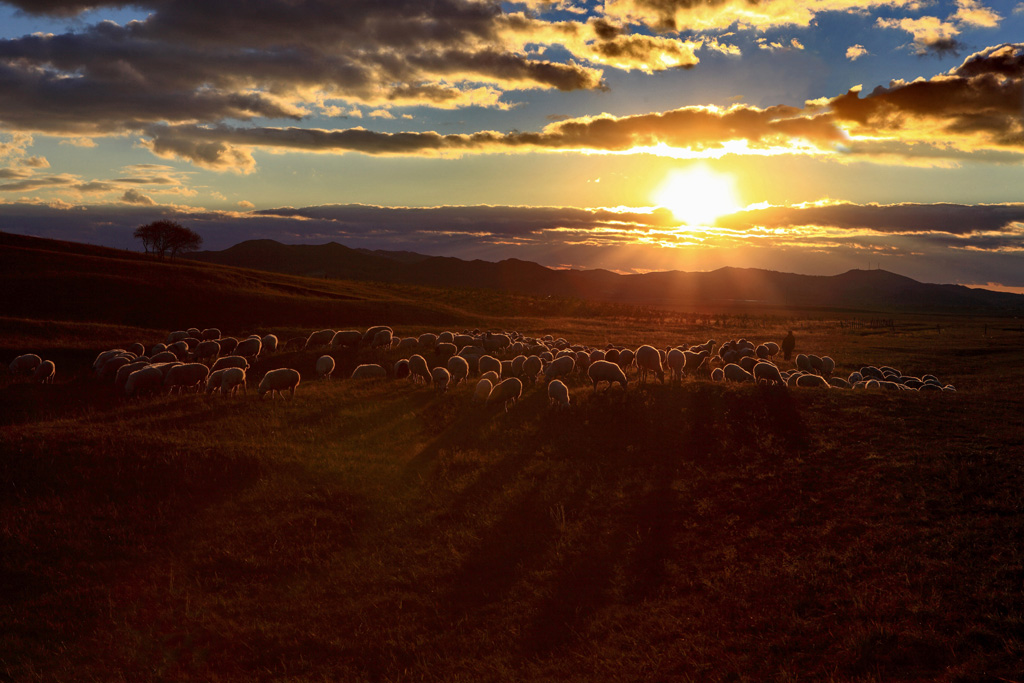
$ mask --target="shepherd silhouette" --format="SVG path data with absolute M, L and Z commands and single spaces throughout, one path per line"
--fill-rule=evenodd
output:
M 790 330 L 782 342 L 781 348 L 784 353 L 784 360 L 790 360 L 793 351 L 795 347 L 795 338 L 792 331 Z

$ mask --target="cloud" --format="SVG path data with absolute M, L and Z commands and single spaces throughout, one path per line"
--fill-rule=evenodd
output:
M 861 57 L 869 54 L 868 50 L 862 45 L 856 44 L 848 47 L 845 56 L 851 61 L 855 61 Z
M 139 192 L 133 188 L 126 190 L 122 197 L 121 201 L 125 203 L 146 206 L 155 206 L 156 202 L 150 197 Z
M 988 233 L 1009 233 L 1024 221 L 1024 204 L 973 205 L 904 203 L 887 205 L 879 204 L 857 204 L 841 202 L 822 205 L 775 207 L 738 212 L 719 220 L 718 224 L 724 227 L 739 228 L 746 226 L 756 226 L 773 229 L 806 226 L 828 227 L 848 231 L 866 231 L 889 234 L 938 233 L 960 236 Z
M 950 18 L 955 20 L 965 25 L 986 28 L 997 28 L 1003 17 L 991 9 L 983 6 L 978 0 L 957 0 L 957 11 Z
M 837 124 L 845 126 L 853 138 L 849 149 L 856 153 L 858 145 L 868 148 L 874 143 L 918 145 L 925 156 L 939 150 L 954 155 L 965 156 L 982 152 L 1024 154 L 1024 123 L 1021 116 L 1021 102 L 1024 97 L 1024 43 L 992 46 L 970 56 L 960 66 L 928 80 L 894 81 L 887 87 L 879 87 L 863 98 L 856 89 L 826 102 Z
M 371 155 L 451 156 L 463 154 L 556 151 L 634 152 L 635 148 L 688 150 L 692 152 L 727 151 L 729 143 L 740 142 L 746 150 L 767 150 L 796 144 L 817 146 L 823 151 L 846 138 L 828 117 L 784 106 L 763 109 L 738 105 L 729 108 L 690 107 L 659 113 L 617 117 L 608 114 L 570 119 L 551 123 L 538 132 L 510 132 L 483 131 L 467 134 L 443 134 L 432 132 L 381 133 L 360 128 L 333 130 L 298 128 L 256 128 L 181 126 L 153 126 L 146 131 L 148 147 L 161 156 L 182 158 L 211 169 L 251 171 L 255 164 L 250 151 L 254 148 L 282 149 L 337 153 L 354 152 Z
M 958 54 L 962 48 L 961 44 L 955 37 L 960 34 L 960 29 L 952 23 L 945 22 L 936 17 L 926 16 L 915 19 L 911 18 L 890 19 L 882 18 L 877 19 L 876 25 L 881 28 L 888 28 L 899 29 L 909 32 L 913 37 L 913 48 L 918 55 L 924 55 L 929 53 L 946 54 L 944 53 Z
M 857 12 L 878 8 L 914 8 L 921 4 L 916 0 L 763 0 L 757 3 L 746 0 L 606 0 L 605 9 L 609 18 L 624 23 L 634 22 L 641 23 L 657 31 L 716 31 L 737 27 L 743 29 L 764 30 L 787 26 L 809 27 L 819 14 L 827 12 Z

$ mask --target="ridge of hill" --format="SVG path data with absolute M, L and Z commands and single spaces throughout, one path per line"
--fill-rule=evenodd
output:
M 321 245 L 289 245 L 267 239 L 243 242 L 222 251 L 205 251 L 187 256 L 192 260 L 313 277 L 411 284 L 438 287 L 483 288 L 545 296 L 563 296 L 628 304 L 667 307 L 710 307 L 834 308 L 851 310 L 938 313 L 982 313 L 990 315 L 1014 315 L 1024 312 L 1024 295 L 970 288 L 962 285 L 923 283 L 885 270 L 853 270 L 833 276 L 805 275 L 751 268 L 725 267 L 706 272 L 665 271 L 642 274 L 620 274 L 605 270 L 555 270 L 536 263 L 512 258 L 496 262 L 352 248 L 333 242 Z

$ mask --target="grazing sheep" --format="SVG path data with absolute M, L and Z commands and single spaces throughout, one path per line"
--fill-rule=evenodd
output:
M 671 348 L 666 355 L 666 364 L 669 368 L 671 381 L 678 382 L 682 381 L 683 369 L 686 360 L 682 350 L 676 348 Z
M 512 344 L 511 338 L 505 334 L 493 334 L 489 332 L 484 336 L 483 345 L 486 351 L 490 353 L 502 350 L 508 347 Z
M 184 330 L 171 331 L 166 338 L 164 343 L 168 345 L 184 339 L 189 336 L 188 332 Z
M 717 382 L 721 382 L 725 381 L 725 374 L 723 368 L 715 368 L 711 374 L 711 380 Z
M 467 379 L 469 374 L 469 365 L 465 358 L 458 356 L 453 356 L 448 359 L 447 368 L 454 384 L 457 385 L 462 381 Z
M 122 366 L 118 369 L 115 378 L 114 384 L 119 389 L 123 389 L 127 380 L 131 373 L 150 365 L 150 361 L 135 361 Z
M 592 380 L 595 392 L 597 391 L 597 387 L 600 382 L 607 381 L 609 390 L 613 383 L 619 383 L 625 391 L 627 387 L 628 381 L 622 368 L 615 363 L 603 360 L 599 360 L 592 363 L 588 369 L 588 376 Z
M 279 341 L 277 336 L 273 334 L 267 334 L 261 338 L 261 353 L 271 354 L 277 351 Z
M 486 400 L 487 405 L 502 403 L 506 412 L 508 412 L 509 406 L 515 404 L 521 396 L 523 387 L 521 380 L 517 378 L 508 378 L 501 381 L 498 385 L 494 386 Z
M 300 382 L 300 373 L 296 370 L 289 368 L 280 368 L 267 372 L 263 377 L 258 388 L 258 395 L 261 400 L 269 391 L 272 399 L 286 391 L 290 391 L 290 398 L 294 398 L 295 390 Z
M 404 337 L 406 338 L 401 338 L 397 346 L 397 350 L 402 351 L 410 351 L 418 348 L 418 341 L 416 337 Z
M 306 337 L 302 336 L 303 337 L 293 337 L 288 339 L 282 346 L 282 351 L 300 351 L 304 349 Z
M 414 381 L 422 381 L 426 383 L 430 383 L 431 379 L 429 366 L 425 358 L 419 354 L 415 354 L 409 358 L 409 365 L 411 373 L 410 378 Z
M 141 356 L 145 354 L 145 347 L 142 343 L 136 342 L 127 346 L 126 351 L 132 353 L 136 356 Z
M 444 331 L 438 335 L 437 342 L 440 343 L 454 343 L 454 333 L 450 331 Z
M 798 354 L 796 357 L 796 364 L 799 370 L 808 373 L 813 373 L 814 369 L 810 361 L 808 356 L 804 354 Z
M 386 325 L 377 325 L 369 328 L 362 334 L 360 345 L 372 347 L 385 346 L 389 346 L 393 335 L 393 329 Z M 379 334 L 386 331 L 388 333 L 387 336 Z M 386 343 L 383 341 L 386 337 Z
M 649 345 L 643 345 L 636 350 L 635 355 L 635 361 L 639 370 L 639 377 L 641 385 L 645 383 L 649 374 L 653 372 L 658 378 L 661 383 L 664 383 L 664 373 L 662 366 L 661 354 L 659 350 Z
M 451 373 L 446 368 L 438 366 L 431 370 L 431 379 L 433 387 L 441 392 L 446 392 L 451 380 Z
M 164 376 L 160 367 L 151 365 L 135 371 L 130 374 L 125 382 L 124 389 L 126 396 L 130 398 L 147 394 L 154 394 L 160 392 L 163 386 Z
M 178 361 L 177 355 L 170 351 L 163 351 L 152 356 L 150 360 L 153 363 L 165 363 Z
M 234 352 L 238 344 L 238 340 L 233 337 L 224 337 L 218 340 L 220 347 L 220 353 L 223 355 L 228 355 Z
M 830 383 L 822 377 L 816 374 L 811 373 L 800 375 L 796 382 L 796 386 L 801 387 L 830 387 Z
M 357 348 L 360 344 L 364 334 L 358 330 L 343 330 L 335 333 L 330 342 L 330 346 L 335 349 L 340 348 Z M 303 348 L 307 348 L 306 343 L 304 343 Z
M 433 333 L 422 333 L 417 339 L 419 347 L 425 350 L 433 349 L 437 342 L 437 335 Z
M 22 354 L 16 358 L 9 364 L 9 370 L 12 375 L 29 375 L 35 372 L 42 362 L 42 358 L 35 354 Z M 94 364 L 94 368 L 98 368 L 98 364 L 103 354 L 99 356 Z M 117 354 L 113 354 L 109 357 L 112 357 Z M 123 350 L 116 350 L 120 352 Z
M 497 373 L 500 377 L 502 369 L 500 360 L 489 355 L 480 356 L 478 363 L 478 371 L 482 373 L 493 371 Z
M 217 328 L 207 328 L 202 330 L 200 336 L 201 340 L 215 340 L 220 339 L 221 335 L 221 331 Z
M 696 352 L 689 350 L 683 351 L 685 362 L 682 369 L 683 374 L 687 376 L 696 375 L 704 365 L 711 352 L 707 349 L 702 349 Z
M 764 344 L 768 351 L 768 356 L 773 359 L 780 351 L 780 347 L 778 343 L 771 341 Z
M 831 357 L 827 356 L 823 356 L 821 359 L 822 369 L 822 374 L 827 377 L 831 376 L 835 369 L 835 361 Z
M 223 376 L 227 369 L 223 368 L 210 373 L 206 381 L 205 394 L 209 395 L 216 391 L 221 390 L 222 380 Z
M 187 329 L 188 338 L 189 337 L 198 339 L 202 335 L 201 330 L 195 327 L 191 327 Z
M 393 331 L 389 328 L 377 330 L 371 342 L 371 348 L 387 349 L 391 347 L 393 338 Z
M 233 355 L 229 356 L 225 356 L 217 359 L 212 366 L 211 371 L 215 371 L 226 368 L 232 367 L 236 367 L 248 370 L 250 366 L 249 362 L 244 357 L 237 355 Z
M 185 360 L 188 358 L 189 348 L 187 341 L 181 340 L 168 346 L 167 350 L 174 354 L 178 360 Z
M 321 379 L 330 379 L 336 365 L 334 358 L 329 355 L 323 355 L 317 360 L 315 368 L 317 376 Z
M 176 342 L 176 344 L 184 344 L 188 353 L 197 347 L 200 342 L 198 338 L 190 336 L 179 342 Z
M 107 380 L 113 380 L 120 368 L 134 361 L 134 357 L 129 355 L 120 355 L 108 360 L 98 369 L 96 374 L 100 379 Z
M 491 381 L 492 385 L 497 385 L 500 381 L 500 375 L 496 372 L 492 370 L 486 372 L 481 375 L 481 379 L 487 379 Z
M 361 364 L 354 369 L 349 379 L 357 380 L 384 379 L 388 376 L 385 368 L 377 364 Z
M 535 382 L 538 375 L 543 369 L 543 361 L 538 355 L 532 355 L 527 357 L 523 364 L 522 375 L 526 379 L 532 384 Z
M 549 406 L 555 406 L 565 408 L 570 407 L 570 400 L 568 388 L 561 380 L 553 380 L 548 386 Z
M 837 377 L 830 377 L 826 380 L 832 387 L 841 388 L 851 388 L 851 383 L 841 378 Z
M 527 357 L 523 355 L 518 355 L 511 360 L 511 375 L 514 376 L 521 377 L 523 373 L 523 368 Z
M 624 349 L 620 351 L 617 363 L 624 373 L 628 368 L 634 364 L 635 358 L 635 354 L 633 350 L 629 349 Z
M 221 350 L 220 344 L 214 340 L 204 340 L 199 343 L 193 353 L 193 359 L 197 361 L 201 359 L 211 359 L 216 360 L 220 354 Z
M 260 354 L 262 347 L 262 342 L 260 338 L 250 338 L 240 341 L 237 345 L 234 350 L 235 355 L 241 356 L 248 359 L 254 359 Z
M 784 381 L 778 368 L 772 363 L 765 361 L 760 361 L 753 368 L 752 374 L 756 382 L 759 383 L 763 382 L 785 386 L 786 382 Z
M 494 384 L 489 378 L 482 378 L 477 382 L 472 399 L 475 402 L 486 402 L 487 399 L 493 388 Z
M 247 394 L 246 383 L 246 373 L 244 369 L 240 368 L 227 368 L 223 370 L 220 389 L 223 396 L 227 396 L 235 394 L 240 386 L 244 395 Z
M 170 393 L 174 393 L 176 389 L 179 394 L 188 389 L 198 389 L 207 379 L 210 371 L 207 366 L 199 363 L 188 363 L 172 367 L 168 372 L 164 380 L 164 387 Z
M 127 353 L 126 349 L 117 348 L 104 351 L 97 355 L 92 364 L 93 370 L 97 370 L 107 361 L 116 356 Z M 43 360 L 35 354 L 25 354 L 24 356 L 20 356 L 13 361 L 11 365 L 18 363 L 31 362 L 32 358 L 38 359 L 33 366 L 22 371 L 33 372 L 35 368 Z M 28 358 L 28 361 L 22 361 L 21 358 Z M 14 373 L 15 369 L 12 367 L 10 372 Z
M 766 344 L 759 344 L 755 349 L 755 356 L 759 359 L 763 360 L 769 357 L 770 353 L 769 349 Z
M 434 348 L 434 354 L 442 358 L 447 358 L 456 355 L 458 350 L 454 343 L 448 342 L 438 342 Z
M 739 365 L 734 363 L 731 363 L 724 366 L 723 370 L 724 378 L 729 381 L 736 382 L 755 382 L 753 375 Z
M 592 364 L 599 360 L 606 360 L 606 351 L 598 349 L 590 352 L 589 357 L 589 363 Z
M 411 371 L 409 359 L 401 359 L 395 362 L 393 370 L 393 375 L 395 379 L 404 379 L 411 376 Z
M 55 363 L 50 360 L 43 360 L 37 367 L 32 374 L 31 379 L 36 382 L 48 384 L 54 382 L 55 376 Z
M 307 338 L 306 343 L 304 348 L 307 350 L 318 349 L 325 347 L 332 343 L 336 333 L 334 329 L 324 329 L 311 333 Z
M 562 377 L 566 377 L 570 375 L 575 368 L 575 360 L 574 355 L 564 356 L 555 359 L 543 369 L 544 376 L 546 381 L 550 381 Z

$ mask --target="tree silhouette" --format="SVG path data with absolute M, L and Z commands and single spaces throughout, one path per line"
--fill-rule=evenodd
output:
M 169 255 L 171 259 L 180 253 L 199 250 L 203 241 L 201 236 L 194 231 L 174 221 L 160 220 L 139 227 L 133 232 L 134 237 L 141 240 L 146 253 L 154 253 L 159 259 Z

